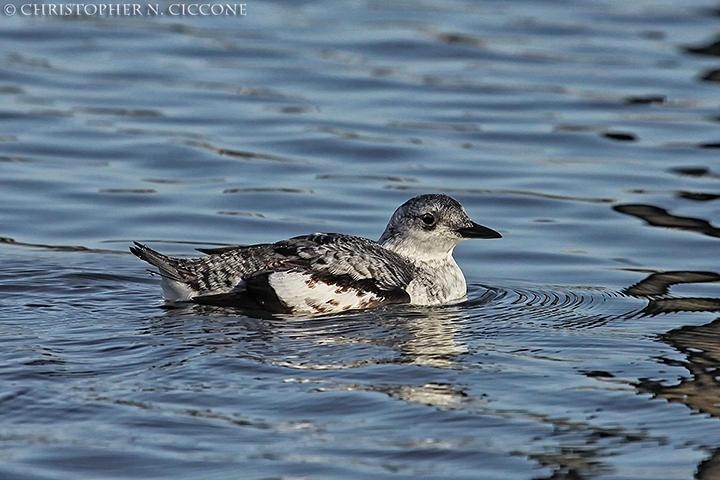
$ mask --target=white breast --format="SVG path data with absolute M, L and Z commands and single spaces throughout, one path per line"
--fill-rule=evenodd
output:
M 421 262 L 414 262 L 418 268 L 416 276 L 408 285 L 406 289 L 411 298 L 411 303 L 418 305 L 441 305 L 461 302 L 466 298 L 467 288 L 465 277 L 452 256 L 448 257 L 439 261 Z

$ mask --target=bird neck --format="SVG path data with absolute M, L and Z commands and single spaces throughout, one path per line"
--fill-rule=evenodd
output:
M 383 247 L 396 253 L 402 256 L 412 263 L 422 267 L 428 264 L 433 264 L 450 262 L 455 263 L 452 254 L 455 246 L 454 242 L 443 247 L 431 242 L 421 242 L 405 236 L 397 235 L 388 235 L 387 229 L 379 241 Z

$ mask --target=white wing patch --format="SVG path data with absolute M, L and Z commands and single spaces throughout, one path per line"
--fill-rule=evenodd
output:
M 383 303 L 383 299 L 372 293 L 349 287 L 344 287 L 312 279 L 310 274 L 299 272 L 286 271 L 273 273 L 268 276 L 268 281 L 278 298 L 295 313 L 325 313 L 338 312 L 353 309 L 361 309 L 379 305 Z

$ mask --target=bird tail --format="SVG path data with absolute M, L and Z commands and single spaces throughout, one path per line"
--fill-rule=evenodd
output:
M 183 268 L 180 259 L 175 258 L 164 255 L 138 242 L 134 242 L 135 246 L 130 248 L 130 252 L 139 258 L 158 268 L 159 274 L 162 278 L 163 295 L 166 301 L 171 302 L 180 302 L 190 300 L 198 293 L 188 285 L 194 277 L 187 269 Z

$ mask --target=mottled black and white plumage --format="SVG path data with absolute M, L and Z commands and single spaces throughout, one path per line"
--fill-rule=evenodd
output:
M 360 237 L 330 233 L 319 233 L 296 237 L 274 243 L 201 250 L 208 256 L 187 259 L 165 256 L 137 242 L 130 252 L 159 269 L 165 300 L 169 302 L 190 302 L 280 313 L 304 314 L 325 313 L 400 303 L 423 305 L 439 305 L 459 302 L 465 298 L 467 291 L 464 275 L 452 256 L 453 249 L 461 241 L 471 238 L 501 238 L 500 234 L 471 220 L 459 202 L 441 193 L 415 196 L 399 207 L 394 213 L 378 242 Z

